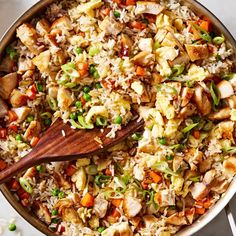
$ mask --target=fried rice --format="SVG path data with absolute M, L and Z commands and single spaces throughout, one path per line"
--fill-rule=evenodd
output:
M 63 0 L 49 5 L 44 14 L 18 27 L 16 33 L 17 39 L 6 48 L 6 54 L 0 65 L 0 171 L 22 158 L 36 145 L 45 130 L 56 120 L 60 118 L 71 124 L 72 128 L 77 129 L 110 128 L 109 137 L 113 138 L 118 130 L 132 119 L 134 110 L 145 122 L 144 128 L 104 153 L 70 162 L 49 163 L 33 167 L 12 179 L 8 185 L 18 201 L 47 225 L 51 231 L 61 235 L 133 235 L 138 236 L 155 235 L 164 236 L 173 235 L 182 228 L 193 223 L 219 200 L 223 196 L 236 173 L 235 142 L 236 98 L 235 94 L 236 80 L 232 58 L 233 51 L 223 35 L 216 31 L 211 21 L 206 16 L 198 16 L 187 7 L 174 0 L 159 1 L 111 0 Z M 62 129 L 62 137 L 66 135 Z

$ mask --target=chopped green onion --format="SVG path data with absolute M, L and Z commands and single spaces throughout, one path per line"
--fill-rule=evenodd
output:
M 134 133 L 131 137 L 134 141 L 138 141 L 142 139 L 142 134 L 138 133 Z
M 54 218 L 54 220 L 53 218 L 51 222 L 54 224 L 58 224 L 60 221 L 60 219 L 58 218 Z
M 154 191 L 151 191 L 150 194 L 150 200 L 147 204 L 151 205 L 149 204 L 154 205 L 152 206 L 156 209 L 158 209 L 158 205 L 155 201 L 154 195 Z
M 82 108 L 82 102 L 80 101 L 76 101 L 75 104 L 76 108 Z
M 16 229 L 16 225 L 14 223 L 10 223 L 8 226 L 9 231 L 15 231 Z
M 78 55 L 82 53 L 83 51 L 84 50 L 80 47 L 77 47 L 75 50 Z
M 173 94 L 178 95 L 178 91 L 173 87 L 166 84 L 162 84 L 157 86 L 157 90 L 158 92 L 162 91 L 163 88 L 166 92 Z
M 97 186 L 101 187 L 102 185 L 103 184 L 108 183 L 111 178 L 111 176 L 109 176 L 101 174 L 102 175 L 97 175 L 95 176 L 95 180 L 94 180 Z
M 39 83 L 36 83 L 36 87 L 38 92 L 43 92 L 43 85 Z
M 167 156 L 166 157 L 167 162 L 168 161 L 173 160 L 174 157 L 171 155 Z
M 45 113 L 42 113 L 41 112 L 40 117 L 44 119 L 48 119 L 52 117 L 52 114 L 49 112 L 43 112 Z
M 95 85 L 96 89 L 98 89 L 102 88 L 101 83 L 96 83 Z
M 227 81 L 232 79 L 232 77 L 233 79 L 235 74 L 233 73 L 228 73 L 230 74 L 223 75 L 222 78 L 223 80 L 227 80 Z
M 89 53 L 88 51 L 89 56 L 93 57 L 93 56 L 97 55 L 100 51 L 99 47 L 95 45 L 93 47 L 92 45 L 89 49 Z
M 160 48 L 160 43 L 157 41 L 156 40 L 153 47 L 155 51 L 156 50 L 159 48 Z
M 195 124 L 191 124 L 182 129 L 182 133 L 187 133 L 197 126 L 199 123 L 193 123 Z
M 60 191 L 58 194 L 58 198 L 61 199 L 63 198 L 65 194 L 63 193 L 65 192 Z
M 216 36 L 218 37 L 214 37 L 212 41 L 214 44 L 218 45 L 222 44 L 225 40 L 224 36 Z
M 197 30 L 197 33 L 199 36 L 200 37 L 204 40 L 208 42 L 211 42 L 212 40 L 212 38 L 208 32 L 203 29 L 199 26 L 193 23 L 190 25 L 193 25 L 191 26 Z
M 51 213 L 53 215 L 51 216 L 55 216 L 58 215 L 58 211 L 55 209 L 53 209 Z
M 63 85 L 67 88 L 72 88 L 76 87 L 77 84 L 72 82 L 68 82 Z
M 98 173 L 97 166 L 95 165 L 90 165 L 86 167 L 86 173 L 90 175 L 96 175 Z
M 183 147 L 184 149 L 184 144 L 175 144 L 171 146 L 170 147 L 170 148 L 175 150 L 178 151 L 182 151 Z
M 105 229 L 104 225 L 103 227 L 100 227 L 96 230 L 100 233 L 102 233 Z
M 236 146 L 231 146 L 229 147 L 225 147 L 221 150 L 223 151 L 230 154 L 236 154 Z
M 191 81 L 188 80 L 187 79 L 186 84 L 188 88 L 192 88 L 194 86 L 195 82 L 196 81 Z
M 220 94 L 218 89 L 213 81 L 212 80 L 210 87 L 210 93 L 213 100 L 214 105 L 217 106 L 219 105 L 220 101 Z
M 36 169 L 38 172 L 42 172 L 43 170 L 43 166 L 39 165 L 37 167 L 36 165 Z
M 116 11 L 115 10 L 113 14 L 115 18 L 119 18 L 121 14 L 119 13 L 121 12 Z
M 88 93 L 92 90 L 91 89 L 89 86 L 84 86 L 83 90 L 85 94 L 86 93 Z
M 26 120 L 28 121 L 26 122 L 30 122 L 29 123 L 33 121 L 34 120 L 34 116 L 30 115 L 28 116 L 27 116 Z
M 57 101 L 53 98 L 47 97 L 47 100 L 49 105 L 51 109 L 51 110 L 56 111 L 58 106 L 57 103 Z
M 172 76 L 178 76 L 182 74 L 185 68 L 185 65 L 183 64 L 179 65 L 175 65 L 172 69 Z
M 76 113 L 71 113 L 70 115 L 70 119 L 71 119 L 75 120 L 77 117 Z
M 78 121 L 82 127 L 82 128 L 87 129 L 93 129 L 94 127 L 94 125 L 93 124 L 89 124 L 85 122 L 85 118 L 82 116 L 78 116 Z
M 22 134 L 17 134 L 15 138 L 17 141 L 22 141 L 23 139 L 21 135 Z
M 10 58 L 12 60 L 16 59 L 17 55 L 17 53 L 15 49 L 9 46 L 9 47 L 6 48 L 6 51 Z
M 44 124 L 48 126 L 51 125 L 52 121 L 49 117 L 48 119 L 46 119 L 44 120 Z
M 76 121 L 72 119 L 68 121 L 71 123 L 72 127 L 76 128 L 77 129 L 86 129 L 84 127 L 79 124 L 75 122 Z
M 189 180 L 193 182 L 199 182 L 200 181 L 200 177 L 202 176 L 197 176 L 193 177 L 190 177 Z
M 70 62 L 70 63 L 65 64 L 61 66 L 61 68 L 65 74 L 66 74 L 71 77 L 76 78 L 80 77 L 80 75 L 78 71 L 76 69 L 76 65 L 74 63 Z
M 21 177 L 20 179 L 19 177 L 19 182 L 21 186 L 27 193 L 32 194 L 33 193 L 33 189 L 30 184 L 25 178 Z
M 177 174 L 170 169 L 167 162 L 161 161 L 162 162 L 158 162 L 153 165 L 152 168 L 153 169 L 157 171 L 161 172 L 175 176 L 179 176 Z
M 51 193 L 53 196 L 58 196 L 58 195 L 60 191 L 58 188 L 54 188 Z
M 167 143 L 165 138 L 159 138 L 159 144 L 163 145 L 167 145 L 165 144 Z
M 114 122 L 116 124 L 120 124 L 118 125 L 122 124 L 122 118 L 123 117 L 120 116 L 116 117 L 116 118 Z
M 97 117 L 96 118 L 96 125 L 99 126 L 106 126 L 107 124 L 107 119 L 103 117 L 99 116 Z
M 204 125 L 203 130 L 206 131 L 210 131 L 213 127 L 213 122 L 211 121 L 209 121 Z

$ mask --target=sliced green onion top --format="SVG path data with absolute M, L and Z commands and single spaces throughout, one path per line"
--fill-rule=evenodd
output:
M 30 122 L 34 120 L 34 116 L 30 115 L 29 116 L 28 115 L 26 119 L 28 123 L 29 122 Z
M 39 92 L 43 92 L 43 85 L 37 82 L 36 85 L 37 91 Z
M 100 233 L 102 233 L 105 229 L 105 227 L 103 225 L 102 227 L 100 227 L 96 230 Z
M 212 41 L 214 44 L 218 45 L 222 44 L 225 40 L 224 36 L 216 36 L 218 37 L 214 37 Z
M 212 40 L 212 38 L 209 33 L 196 24 L 192 23 L 192 25 L 191 23 L 192 27 L 196 29 L 199 36 L 200 37 L 204 40 L 208 42 L 211 42 Z
M 200 181 L 200 177 L 202 176 L 197 176 L 193 177 L 190 177 L 189 180 L 195 182 L 199 182 Z
M 11 60 L 12 60 L 16 59 L 18 54 L 17 53 L 15 49 L 9 46 L 9 47 L 6 48 L 6 52 L 9 56 Z
M 224 147 L 222 150 L 227 153 L 232 154 L 236 154 L 236 146 L 231 146 L 229 147 Z
M 223 74 L 222 79 L 227 80 L 227 81 L 232 79 L 232 77 L 233 79 L 235 74 L 234 73 L 230 73 L 225 75 L 224 76 Z
M 82 128 L 87 129 L 93 129 L 94 127 L 94 125 L 93 124 L 89 124 L 85 122 L 85 118 L 82 116 L 78 116 L 78 121 L 82 127 Z
M 182 64 L 180 65 L 175 65 L 172 69 L 172 76 L 178 76 L 182 74 L 184 72 L 185 66 L 186 65 Z
M 134 133 L 131 137 L 134 141 L 138 141 L 142 139 L 142 134 L 140 133 L 136 133 L 138 132 Z
M 73 78 L 77 78 L 81 76 L 80 75 L 78 71 L 76 69 L 76 65 L 74 63 L 70 62 L 70 63 L 65 64 L 61 66 L 62 71 L 69 76 Z
M 157 49 L 160 48 L 160 43 L 157 41 L 156 40 L 153 47 L 155 51 Z
M 96 175 L 98 173 L 97 166 L 98 165 L 90 165 L 86 167 L 86 173 L 90 175 Z
M 165 173 L 165 174 L 169 174 L 174 176 L 178 176 L 178 174 L 177 174 L 170 169 L 168 163 L 164 161 L 160 161 L 162 162 L 158 162 L 153 165 L 152 168 L 154 170 Z
M 187 133 L 197 126 L 199 123 L 193 123 L 195 124 L 191 124 L 187 126 L 183 129 L 182 130 L 183 133 Z
M 56 111 L 58 107 L 57 105 L 57 101 L 53 98 L 49 97 L 47 99 L 49 105 L 51 109 L 51 110 Z
M 214 105 L 217 106 L 219 105 L 220 101 L 220 94 L 218 89 L 213 81 L 212 80 L 210 87 L 210 93 L 213 100 Z
M 33 189 L 30 184 L 25 178 L 21 177 L 19 180 L 19 182 L 21 186 L 27 193 L 32 194 L 33 193 Z
M 107 124 L 107 119 L 103 117 L 99 116 L 97 117 L 96 118 L 96 125 L 99 126 L 106 126 Z
M 95 45 L 93 47 L 92 45 L 89 49 L 89 53 L 88 51 L 89 56 L 93 57 L 93 56 L 97 55 L 100 51 L 99 47 Z
M 41 113 L 40 116 L 41 118 L 46 119 L 53 117 L 51 116 L 53 115 L 49 112 L 43 112 L 45 113 Z
M 95 176 L 95 180 L 94 180 L 97 186 L 101 187 L 102 185 L 103 184 L 109 182 L 111 178 L 111 176 L 109 176 L 101 174 L 102 175 L 97 175 Z

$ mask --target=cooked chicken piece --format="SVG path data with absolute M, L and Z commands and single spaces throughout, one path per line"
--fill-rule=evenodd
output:
M 19 107 L 24 106 L 27 102 L 28 97 L 17 89 L 14 89 L 11 94 L 10 97 L 10 101 L 11 105 L 15 108 L 15 107 Z
M 41 47 L 37 46 L 37 40 L 38 36 L 36 31 L 33 27 L 33 26 L 27 23 L 23 23 L 17 30 L 16 29 L 17 35 L 21 41 L 33 54 L 37 55 L 44 50 L 42 46 Z
M 152 228 L 155 223 L 156 223 L 158 219 L 153 215 L 146 215 L 144 216 L 143 217 L 143 221 L 146 229 L 147 228 Z
M 25 132 L 23 138 L 28 141 L 29 141 L 34 137 L 38 137 L 41 131 L 41 127 L 40 122 L 36 121 L 31 121 L 30 125 L 29 126 Z
M 56 47 L 56 50 L 59 46 L 59 45 L 56 39 L 56 36 L 52 34 L 48 34 L 44 36 L 46 44 L 47 43 L 50 47 L 51 45 L 51 48 L 55 49 Z M 53 53 L 52 54 L 53 56 Z
M 72 37 L 71 35 L 69 39 L 68 37 L 68 41 L 69 41 L 71 45 L 84 48 L 85 47 L 89 46 L 90 43 L 89 43 L 88 39 L 85 38 L 80 35 L 73 35 Z
M 64 16 L 63 16 L 59 18 L 53 22 L 51 27 L 52 31 L 54 29 L 59 29 L 63 31 L 69 31 L 73 29 L 72 23 L 70 19 L 68 18 L 70 17 Z
M 194 62 L 194 61 L 208 58 L 209 54 L 209 51 L 207 45 L 187 45 L 186 43 L 185 47 L 189 56 L 191 61 Z
M 223 121 L 218 124 L 219 130 L 219 132 L 222 138 L 223 137 L 224 139 L 228 139 L 233 141 L 234 142 L 233 134 L 234 130 L 234 123 L 236 122 L 230 121 Z
M 40 20 L 39 20 L 36 25 L 36 29 L 38 33 L 42 36 L 44 36 L 50 32 L 50 23 L 44 18 Z
M 134 56 L 131 60 L 134 64 L 142 66 L 146 66 L 152 62 L 153 62 L 155 58 L 154 55 L 147 51 L 143 51 Z
M 195 212 L 195 208 L 194 207 L 190 209 L 186 209 L 185 212 L 185 217 L 187 218 L 188 224 L 192 224 L 194 219 Z
M 236 109 L 236 95 L 232 95 L 234 96 L 229 97 L 226 99 L 225 100 L 227 101 L 228 105 L 231 109 Z
M 51 222 L 51 217 L 50 213 L 48 209 L 45 205 L 42 204 L 44 203 L 37 201 L 35 201 L 33 205 L 36 214 L 39 218 L 40 219 L 48 224 L 52 223 Z
M 199 111 L 201 112 L 203 116 L 208 115 L 211 111 L 211 103 L 210 99 L 209 99 L 204 91 L 204 89 L 200 86 L 199 86 L 195 88 L 195 92 L 193 98 L 193 99 L 195 102 Z
M 144 13 L 156 15 L 160 14 L 165 8 L 165 7 L 155 2 L 147 1 L 137 1 L 136 4 L 135 13 L 136 15 L 140 14 L 144 14 Z
M 230 118 L 231 114 L 231 109 L 227 107 L 228 108 L 224 108 L 216 112 L 212 113 L 208 116 L 209 119 L 214 121 L 217 120 L 222 120 Z
M 76 183 L 76 188 L 80 191 L 85 189 L 87 181 L 86 173 L 83 167 L 80 167 L 72 176 L 71 180 Z
M 117 235 L 122 236 L 133 236 L 133 233 L 130 227 L 129 226 L 128 222 L 123 222 L 119 223 L 116 223 L 111 226 L 105 230 L 101 233 L 101 236 L 119 236 Z
M 16 64 L 14 60 L 13 60 L 8 56 L 4 57 L 1 61 L 0 66 L 0 71 L 3 72 L 9 73 L 13 72 L 15 64 Z
M 7 114 L 8 110 L 8 108 L 4 100 L 0 98 L 0 118 L 4 118 Z
M 186 217 L 182 214 L 180 213 L 176 213 L 166 219 L 166 223 L 169 224 L 170 224 L 178 226 L 186 225 L 187 223 Z
M 130 53 L 131 49 L 133 45 L 133 42 L 128 35 L 124 34 L 121 34 L 121 52 L 122 50 L 121 54 L 124 56 L 128 56 Z
M 134 197 L 129 196 L 125 196 L 123 203 L 123 207 L 125 214 L 128 218 L 131 218 L 135 216 L 139 213 L 142 208 L 142 206 L 139 199 L 138 199 Z
M 187 105 L 180 110 L 179 117 L 186 118 L 194 114 L 196 110 L 196 108 L 192 103 L 188 103 Z
M 203 181 L 203 182 L 205 185 L 209 185 L 214 179 L 216 174 L 216 170 L 212 169 L 212 170 L 207 171 L 204 176 Z
M 28 169 L 23 176 L 23 178 L 31 178 L 32 180 L 33 176 L 34 178 L 37 172 L 36 168 L 34 167 L 32 167 Z
M 122 30 L 123 29 L 123 25 L 120 23 L 116 22 L 116 21 L 111 19 L 110 17 L 105 17 L 107 18 L 103 18 L 105 19 L 100 23 L 99 28 L 103 31 L 108 35 L 115 35 L 115 36 L 119 34 Z
M 64 189 L 70 189 L 71 187 L 71 183 L 66 180 L 63 176 L 63 175 L 56 171 L 54 171 L 54 175 L 53 173 L 54 178 L 58 185 L 58 186 L 63 188 Z
M 169 61 L 170 66 L 173 67 L 175 65 L 183 65 L 181 64 L 188 65 L 190 60 L 190 59 L 187 53 L 181 51 L 178 56 L 179 57 L 176 57 L 173 61 Z
M 57 98 L 58 102 L 58 106 L 63 110 L 67 110 L 69 107 L 73 102 L 73 100 L 71 92 L 63 87 L 60 87 L 58 90 Z
M 210 158 L 206 158 L 208 159 L 205 159 L 201 162 L 199 164 L 199 169 L 201 173 L 205 173 L 207 171 L 211 169 L 211 167 L 213 160 Z
M 235 157 L 231 157 L 227 159 L 223 162 L 223 171 L 226 175 L 231 177 L 232 176 L 236 174 L 236 159 Z
M 96 215 L 100 218 L 103 218 L 106 214 L 108 207 L 108 201 L 106 200 L 105 199 L 100 193 L 95 199 L 94 201 L 94 205 L 93 210 Z
M 59 88 L 54 86 L 53 87 L 49 87 L 48 90 L 48 96 L 52 98 L 57 98 L 58 90 Z
M 191 186 L 190 191 L 194 199 L 198 201 L 202 199 L 207 196 L 210 190 L 204 183 L 200 182 L 195 182 L 197 183 L 194 183 L 192 187 Z
M 160 207 L 169 206 L 175 205 L 175 192 L 172 190 L 164 189 L 166 190 L 161 190 L 155 194 L 155 200 L 159 205 Z
M 222 99 L 227 98 L 233 95 L 234 95 L 234 91 L 233 87 L 229 81 L 223 80 L 216 85 L 220 93 L 220 98 Z
M 33 62 L 36 67 L 37 65 L 37 67 L 41 73 L 43 73 L 48 72 L 49 68 L 50 56 L 51 58 L 50 53 L 50 51 L 48 50 L 46 51 L 45 51 L 41 53 L 37 56 L 32 59 L 32 63 Z
M 181 92 L 181 100 L 182 98 L 181 106 L 184 107 L 189 103 L 194 94 L 194 89 L 186 87 L 184 87 Z
M 10 95 L 13 90 L 17 85 L 18 80 L 17 77 L 17 73 L 13 72 L 15 73 L 11 73 L 6 75 L 2 77 L 0 77 L 0 96 L 4 99 L 8 99 Z
M 33 64 L 32 60 L 31 60 L 28 58 L 19 58 L 18 63 L 18 72 L 19 74 L 23 74 L 25 72 L 29 70 L 33 70 L 35 69 L 35 65 Z
M 23 122 L 30 113 L 31 112 L 31 108 L 27 107 L 28 106 L 24 106 L 22 107 L 14 108 L 12 109 L 16 114 L 18 118 L 17 121 L 19 123 Z
M 227 180 L 222 180 L 216 179 L 212 182 L 211 187 L 211 191 L 215 192 L 219 194 L 225 193 L 228 188 L 230 184 L 230 182 L 226 179 Z
M 53 55 L 52 61 L 54 65 L 59 67 L 59 69 L 60 69 L 62 65 L 66 63 L 67 56 L 63 50 L 57 50 L 57 51 L 53 53 L 54 52 L 50 53 Z
M 186 170 L 185 173 L 184 178 L 187 180 L 190 178 L 194 177 L 199 176 L 199 172 L 195 170 Z
M 139 95 L 142 95 L 144 90 L 144 87 L 141 81 L 135 81 L 131 84 L 131 88 Z
M 71 199 L 64 198 L 64 199 L 59 200 L 54 206 L 55 209 L 59 209 L 58 210 L 59 215 L 61 215 L 63 220 L 67 222 L 70 222 L 74 224 L 81 224 L 81 218 L 80 220 L 79 215 L 73 207 L 74 204 Z
M 145 51 L 152 52 L 153 48 L 153 45 L 154 43 L 152 38 L 141 38 L 138 43 L 138 47 L 139 47 L 141 51 Z
M 181 156 L 177 156 L 177 154 L 173 159 L 173 170 L 174 172 L 178 171 L 178 169 L 182 167 L 185 163 L 182 157 Z

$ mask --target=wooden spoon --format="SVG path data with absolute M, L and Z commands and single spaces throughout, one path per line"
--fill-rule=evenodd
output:
M 81 158 L 87 156 L 97 154 L 113 146 L 126 138 L 131 134 L 139 129 L 143 126 L 144 122 L 143 120 L 139 120 L 136 118 L 130 122 L 120 130 L 116 132 L 115 138 L 111 138 L 105 137 L 111 129 L 105 128 L 102 133 L 100 129 L 96 128 L 89 130 L 80 130 L 72 129 L 70 125 L 63 123 L 61 119 L 57 120 L 44 134 L 37 145 L 33 148 L 31 152 L 19 161 L 7 168 L 0 172 L 0 184 L 1 184 L 7 181 L 12 177 L 25 170 L 33 166 L 43 163 L 62 161 L 69 161 Z

